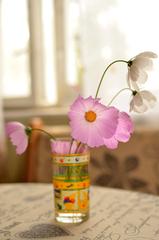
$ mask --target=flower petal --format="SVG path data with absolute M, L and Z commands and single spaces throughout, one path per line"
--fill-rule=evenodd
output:
M 145 105 L 138 106 L 134 105 L 133 110 L 134 112 L 139 113 L 143 113 L 147 111 L 148 109 L 149 108 Z
M 85 99 L 81 97 L 78 97 L 73 104 L 72 104 L 68 115 L 69 115 L 71 131 L 71 136 L 75 139 L 82 142 L 82 143 L 87 144 L 91 147 L 97 147 L 103 145 L 103 138 L 111 138 L 115 133 L 117 127 L 118 121 L 118 113 L 119 111 L 117 109 L 112 107 L 108 108 L 99 102 L 99 99 L 94 99 L 91 97 Z M 85 114 L 88 110 L 96 113 L 96 117 L 94 121 L 90 122 L 85 119 Z M 82 105 L 78 102 L 82 102 Z
M 132 66 L 135 65 L 139 70 L 140 68 L 140 71 L 144 69 L 145 70 L 151 70 L 153 66 L 153 63 L 151 59 L 149 58 L 142 57 L 138 57 L 134 59 Z
M 99 130 L 94 126 L 93 128 L 90 123 L 87 127 L 81 126 L 78 127 L 80 128 L 74 127 L 75 128 L 70 127 L 72 128 L 72 131 L 71 136 L 75 139 L 82 142 L 82 143 L 87 144 L 89 145 L 87 146 L 94 147 L 98 147 L 104 144 L 103 143 L 102 137 L 99 132 Z M 70 125 L 71 126 L 71 122 Z
M 117 127 L 118 121 L 118 111 L 119 113 L 118 109 L 117 109 L 113 107 L 109 107 L 111 108 L 107 108 L 105 112 L 103 113 L 102 118 L 101 117 L 99 121 L 97 118 L 97 128 L 100 128 L 101 132 L 101 136 L 103 136 L 105 138 L 109 138 L 114 135 L 115 132 Z
M 24 131 L 21 129 L 20 129 L 16 131 L 11 133 L 10 136 L 10 137 L 12 144 L 16 146 L 16 153 L 19 154 L 23 153 L 26 149 L 28 144 L 28 137 L 25 132 L 26 131 Z
M 131 82 L 131 86 L 134 90 L 139 91 L 139 87 L 137 83 L 138 82 L 132 81 Z
M 157 99 L 151 92 L 147 91 L 141 91 L 141 95 L 144 101 L 144 104 L 147 105 L 148 108 L 151 108 L 155 106 Z
M 148 76 L 148 74 L 144 71 L 140 71 L 138 79 L 138 83 L 144 84 L 147 80 Z
M 127 142 L 129 139 L 134 129 L 134 126 L 132 121 L 130 117 L 127 113 L 123 112 L 120 112 L 119 114 L 119 118 L 118 125 L 115 136 L 116 139 L 121 142 Z
M 24 153 L 28 145 L 28 139 L 27 138 L 23 138 L 23 139 L 19 145 L 17 145 L 16 152 L 16 153 L 20 155 L 21 153 L 22 155 L 23 151 Z
M 118 142 L 114 137 L 113 135 L 113 137 L 106 139 L 107 138 L 102 139 L 104 140 L 104 144 L 107 148 L 112 149 L 116 149 L 118 146 Z
M 133 63 L 129 70 L 129 77 L 130 77 L 132 81 L 137 81 L 137 80 L 139 76 L 139 69 L 137 65 L 133 62 Z
M 143 90 L 145 91 L 141 91 L 141 93 L 140 93 L 142 97 L 148 101 L 152 101 L 156 102 L 157 100 L 157 98 L 149 91 Z
M 158 56 L 156 53 L 148 51 L 144 51 L 146 52 L 143 52 L 137 55 L 136 57 L 144 57 L 153 58 L 157 58 Z
M 130 110 L 130 112 L 134 110 L 134 103 L 133 98 L 130 102 L 129 112 Z
M 71 154 L 76 152 L 77 148 L 77 142 L 75 141 L 72 142 L 68 140 L 56 140 L 58 141 L 51 140 L 50 143 L 52 153 L 61 154 L 67 154 L 71 153 Z M 81 147 L 80 151 L 84 151 L 85 150 L 84 148 L 82 149 Z
M 13 132 L 19 129 L 23 129 L 26 127 L 24 125 L 18 122 L 14 121 L 15 122 L 10 122 L 6 123 L 5 128 L 6 133 L 8 136 Z
M 143 104 L 143 100 L 139 92 L 134 96 L 133 95 L 133 100 L 135 105 L 140 106 Z
M 5 127 L 6 133 L 9 137 L 13 145 L 16 146 L 16 153 L 18 154 L 22 154 L 26 149 L 28 145 L 28 137 L 25 131 L 25 126 L 22 124 L 18 122 L 8 122 Z

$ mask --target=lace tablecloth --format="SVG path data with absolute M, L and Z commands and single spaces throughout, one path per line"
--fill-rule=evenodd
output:
M 0 240 L 18 240 L 33 239 L 44 240 L 42 239 L 69 240 L 159 240 L 159 197 L 151 195 L 134 192 L 98 187 L 91 187 L 91 208 L 89 220 L 80 224 L 59 224 L 54 220 L 53 193 L 52 184 L 0 184 Z

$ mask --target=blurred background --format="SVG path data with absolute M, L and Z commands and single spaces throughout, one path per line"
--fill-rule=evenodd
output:
M 28 180 L 28 172 L 34 171 L 30 165 L 38 161 L 39 142 L 34 141 L 30 151 L 22 156 L 16 156 L 14 147 L 5 139 L 4 128 L 4 123 L 8 121 L 19 121 L 23 123 L 46 128 L 57 136 L 69 136 L 69 130 L 67 112 L 72 101 L 80 94 L 84 96 L 95 95 L 96 89 L 105 67 L 112 61 L 118 59 L 128 60 L 142 51 L 153 51 L 159 55 L 159 29 L 157 25 L 159 18 L 158 10 L 159 4 L 157 0 L 89 0 L 0 0 L 0 182 L 38 181 L 36 176 Z M 158 133 L 159 104 L 154 108 L 143 115 L 131 114 L 135 122 L 138 139 L 133 141 L 133 147 L 129 144 L 131 160 L 129 161 L 134 167 L 127 168 L 133 170 L 139 165 L 139 160 L 132 160 L 132 156 L 134 157 L 136 146 L 141 150 L 141 138 L 147 140 L 146 144 L 150 145 L 151 158 L 155 159 L 153 170 L 159 157 L 157 141 L 159 135 L 153 135 Z M 126 87 L 126 80 L 127 66 L 123 64 L 116 64 L 109 71 L 101 87 L 99 95 L 105 105 L 122 88 Z M 154 66 L 154 71 L 150 73 L 148 82 L 144 85 L 144 89 L 150 90 L 157 97 L 159 93 L 159 63 L 156 59 Z M 129 111 L 130 92 L 124 92 L 113 102 L 120 110 Z M 49 149 L 45 141 L 40 149 L 44 148 L 49 157 Z M 119 156 L 119 152 L 115 152 L 105 158 L 110 160 L 115 153 Z M 145 150 L 140 153 L 142 159 Z M 117 171 L 115 166 L 120 164 L 116 163 L 113 167 Z M 41 170 L 44 165 L 38 165 Z M 120 149 L 125 152 L 123 145 Z M 50 181 L 46 176 L 45 181 Z M 41 161 L 45 161 L 46 155 Z

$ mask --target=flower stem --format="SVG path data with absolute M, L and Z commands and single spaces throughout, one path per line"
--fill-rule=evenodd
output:
M 74 141 L 73 137 L 70 142 L 69 155 L 71 153 L 71 149 Z
M 107 105 L 108 106 L 112 105 L 111 104 L 114 100 L 122 91 L 129 90 L 133 93 L 133 90 L 130 88 L 124 88 L 122 89 L 115 94 L 115 95 Z
M 36 128 L 32 128 L 32 130 L 40 131 L 44 133 L 49 136 L 50 139 L 56 140 L 56 139 L 53 135 L 42 129 Z
M 97 98 L 99 91 L 100 88 L 104 77 L 108 69 L 114 64 L 118 62 L 123 62 L 127 64 L 128 64 L 128 61 L 124 60 L 116 60 L 112 62 L 106 67 L 106 68 L 103 73 L 98 86 L 96 93 L 95 98 Z
M 79 142 L 76 149 L 75 153 L 78 153 L 79 149 L 82 144 L 82 142 Z

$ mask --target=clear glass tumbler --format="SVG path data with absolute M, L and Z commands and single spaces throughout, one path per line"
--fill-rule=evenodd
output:
M 88 151 L 84 153 L 72 154 L 53 154 L 53 176 L 54 194 L 55 212 L 55 216 L 56 220 L 60 222 L 71 223 L 76 223 L 81 222 L 87 219 L 89 215 L 89 188 L 90 184 L 89 173 L 88 169 L 89 165 L 90 155 Z

